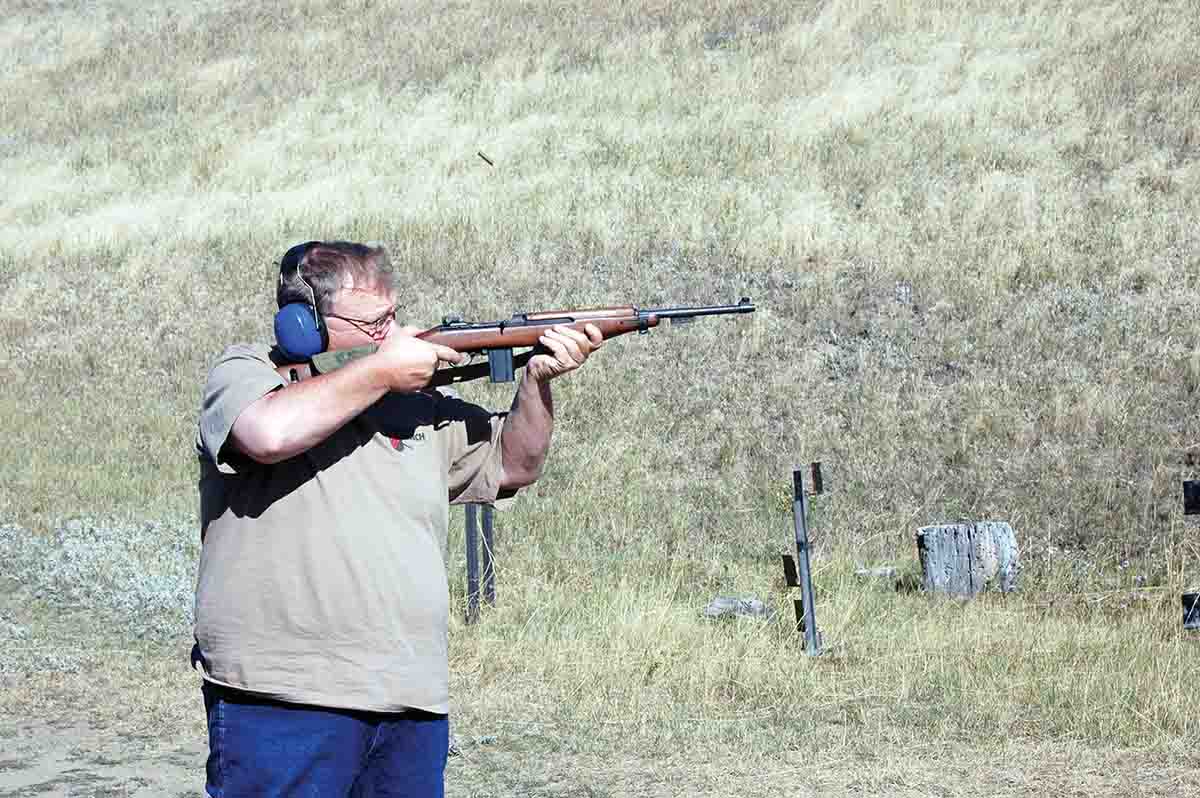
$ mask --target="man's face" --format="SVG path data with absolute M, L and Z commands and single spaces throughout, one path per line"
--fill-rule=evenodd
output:
M 390 336 L 395 330 L 396 299 L 394 291 L 382 285 L 355 286 L 348 280 L 335 297 L 332 313 L 326 315 L 330 350 L 344 349 L 379 342 Z

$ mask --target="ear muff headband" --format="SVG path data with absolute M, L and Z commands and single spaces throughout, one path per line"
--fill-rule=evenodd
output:
M 278 311 L 274 320 L 274 328 L 277 346 L 285 357 L 296 362 L 303 362 L 328 348 L 328 333 L 322 316 L 317 307 L 314 290 L 302 274 L 302 262 L 309 251 L 322 242 L 310 241 L 290 248 L 281 259 L 279 280 L 282 285 L 288 272 L 295 271 L 297 277 L 309 291 L 310 301 L 289 303 Z

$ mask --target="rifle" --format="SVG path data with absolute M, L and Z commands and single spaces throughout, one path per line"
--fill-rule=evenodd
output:
M 744 296 L 737 304 L 693 307 L 667 307 L 642 310 L 629 306 L 514 314 L 510 319 L 491 322 L 466 322 L 457 316 L 446 316 L 441 324 L 417 334 L 417 338 L 469 354 L 487 354 L 488 362 L 440 369 L 433 375 L 430 387 L 462 382 L 488 376 L 492 382 L 513 382 L 516 369 L 525 366 L 531 357 L 543 350 L 538 345 L 538 339 L 555 325 L 566 325 L 582 332 L 586 323 L 596 325 L 605 340 L 631 332 L 645 333 L 665 319 L 677 324 L 690 322 L 701 316 L 752 313 L 756 306 Z M 281 365 L 276 370 L 284 379 L 295 381 L 329 372 L 353 360 L 376 352 L 377 344 L 319 353 L 307 363 Z M 513 350 L 519 347 L 534 347 L 528 351 L 514 355 Z

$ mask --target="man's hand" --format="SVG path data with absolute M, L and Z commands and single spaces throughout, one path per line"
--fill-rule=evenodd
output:
M 417 391 L 428 385 L 440 363 L 459 365 L 469 360 L 468 356 L 443 345 L 430 343 L 414 337 L 421 329 L 407 326 L 395 331 L 382 341 L 375 354 L 390 391 L 407 392 Z
M 556 325 L 539 338 L 539 343 L 550 352 L 536 355 L 529 360 L 526 369 L 529 376 L 535 380 L 543 383 L 579 368 L 595 350 L 603 344 L 603 336 L 594 324 L 586 324 L 583 333 L 567 325 Z

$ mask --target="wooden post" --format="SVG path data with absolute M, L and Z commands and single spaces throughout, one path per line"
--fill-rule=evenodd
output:
M 970 597 L 990 587 L 1008 593 L 1016 589 L 1019 572 L 1018 549 L 1015 534 L 1010 525 L 1004 522 L 963 522 L 952 524 L 921 527 L 916 538 L 926 591 Z

